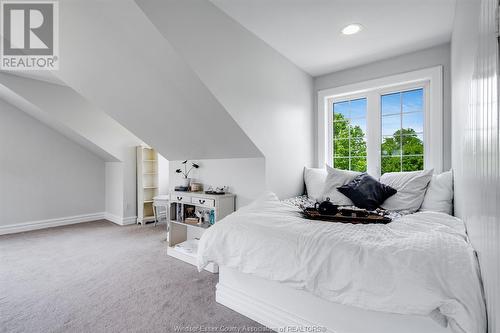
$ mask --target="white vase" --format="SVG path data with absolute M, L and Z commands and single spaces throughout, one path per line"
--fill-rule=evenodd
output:
M 183 178 L 183 186 L 185 187 L 189 187 L 191 179 L 189 178 Z

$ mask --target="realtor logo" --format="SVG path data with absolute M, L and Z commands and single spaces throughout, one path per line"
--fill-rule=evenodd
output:
M 1 54 L 0 69 L 7 70 L 57 70 L 59 61 L 58 38 L 58 1 L 38 1 L 34 2 L 22 1 L 0 1 L 1 5 L 1 16 L 2 20 L 1 29 L 2 40 L 1 45 Z

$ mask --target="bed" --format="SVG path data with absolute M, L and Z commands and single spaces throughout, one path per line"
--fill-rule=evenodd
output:
M 212 261 L 220 266 L 220 275 L 216 293 L 217 301 L 277 331 L 380 332 L 434 332 L 477 333 L 486 331 L 486 320 L 476 255 L 468 241 L 463 223 L 458 219 L 442 213 L 423 212 L 397 217 L 388 225 L 358 225 L 304 220 L 299 209 L 281 202 L 274 194 L 270 193 L 241 209 L 207 230 L 200 241 L 197 260 L 199 270 Z

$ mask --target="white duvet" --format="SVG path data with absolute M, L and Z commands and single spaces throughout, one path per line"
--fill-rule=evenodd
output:
M 358 225 L 307 220 L 302 218 L 298 209 L 280 202 L 274 194 L 269 194 L 220 221 L 206 231 L 199 243 L 197 268 L 201 269 L 210 262 L 237 269 L 242 272 L 283 283 L 295 288 L 303 289 L 330 301 L 372 310 L 415 315 L 433 315 L 441 313 L 455 332 L 482 333 L 486 331 L 486 320 L 478 269 L 474 252 L 468 241 L 463 223 L 458 219 L 442 213 L 422 212 L 401 217 L 386 225 Z

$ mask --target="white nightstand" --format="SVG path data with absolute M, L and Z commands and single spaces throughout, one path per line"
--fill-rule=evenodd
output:
M 197 243 L 205 230 L 211 226 L 208 222 L 201 224 L 189 224 L 185 222 L 186 211 L 193 209 L 197 211 L 213 211 L 214 223 L 235 211 L 235 195 L 227 193 L 222 195 L 206 194 L 203 192 L 176 192 L 174 191 L 170 193 L 170 230 L 168 236 L 168 241 L 169 245 L 166 253 L 171 256 L 196 266 L 197 247 Z M 205 269 L 213 273 L 217 273 L 218 269 L 217 265 L 211 263 Z

